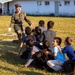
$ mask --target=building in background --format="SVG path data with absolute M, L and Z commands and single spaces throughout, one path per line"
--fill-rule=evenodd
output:
M 11 14 L 13 14 L 15 10 L 14 4 L 15 5 L 16 3 L 20 3 L 22 7 L 22 10 L 28 14 L 33 15 L 49 15 L 62 16 L 75 16 L 75 0 L 14 0 L 4 3 L 4 7 L 7 11 L 8 12 Z M 1 7 L 1 2 L 0 4 L 0 9 Z
M 5 14 L 9 13 L 9 2 L 14 0 L 0 0 L 0 14 L 4 15 Z M 5 3 L 7 3 L 7 7 L 5 6 Z M 7 8 L 7 9 L 6 9 Z

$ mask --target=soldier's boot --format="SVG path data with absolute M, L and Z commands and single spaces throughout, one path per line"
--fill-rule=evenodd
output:
M 22 38 L 22 34 L 18 34 L 18 42 L 21 42 Z
M 22 39 L 22 34 L 17 34 L 18 40 L 14 40 L 11 42 L 20 43 Z
M 22 31 L 20 30 L 18 30 L 17 33 L 18 40 L 21 41 L 22 39 Z
M 18 40 L 13 40 L 13 42 L 18 43 L 20 44 L 22 39 L 21 36 L 22 38 L 22 34 L 17 34 Z

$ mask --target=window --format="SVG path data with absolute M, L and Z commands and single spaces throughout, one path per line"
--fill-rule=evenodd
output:
M 42 5 L 42 2 L 41 1 L 37 1 L 37 5 Z
M 64 5 L 70 5 L 70 1 L 64 1 Z
M 49 1 L 45 1 L 45 5 L 49 5 L 51 3 Z
M 74 4 L 75 6 L 75 2 L 74 0 Z

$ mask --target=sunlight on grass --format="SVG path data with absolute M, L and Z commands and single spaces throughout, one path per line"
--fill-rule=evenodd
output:
M 19 44 L 14 43 L 10 41 L 0 41 L 0 75 L 64 75 L 66 74 L 56 73 L 45 72 L 47 71 L 37 69 L 32 67 L 24 68 L 24 65 L 26 61 L 21 59 L 17 56 L 17 52 L 18 50 Z M 75 49 L 75 24 L 74 26 L 75 22 L 75 18 L 70 18 L 54 17 L 38 16 L 28 16 L 28 17 L 34 24 L 36 27 L 38 24 L 39 20 L 44 20 L 45 22 L 45 26 L 46 26 L 48 21 L 51 20 L 55 22 L 55 25 L 53 30 L 56 31 L 57 35 L 58 36 L 62 38 L 62 46 L 64 46 L 64 39 L 68 36 L 72 37 L 73 39 L 73 46 Z M 8 28 L 10 24 L 11 16 L 0 16 L 0 34 L 3 34 L 8 33 Z M 7 39 L 14 39 L 18 37 L 14 36 L 0 36 L 0 40 Z M 25 21 L 25 25 L 28 26 L 28 25 Z M 12 31 L 13 32 L 14 32 L 13 28 Z

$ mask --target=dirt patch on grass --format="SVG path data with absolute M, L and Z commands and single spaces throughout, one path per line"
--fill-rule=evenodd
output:
M 16 33 L 6 33 L 4 34 L 0 34 L 0 36 L 16 36 Z

